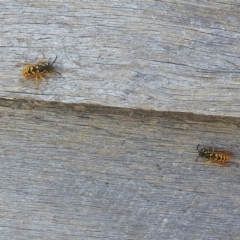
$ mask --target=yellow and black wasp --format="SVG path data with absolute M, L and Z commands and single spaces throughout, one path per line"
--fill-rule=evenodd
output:
M 36 89 L 38 89 L 39 83 L 39 79 L 46 81 L 48 85 L 48 83 L 47 79 L 44 77 L 47 75 L 54 74 L 56 73 L 60 75 L 60 73 L 56 71 L 53 65 L 55 62 L 57 58 L 57 55 L 52 63 L 49 62 L 49 60 L 42 59 L 38 60 L 35 64 L 27 63 L 22 64 L 27 66 L 22 72 L 23 77 L 26 78 L 21 82 L 24 82 L 30 79 L 35 78 L 36 85 Z
M 204 147 L 200 149 L 199 148 L 200 144 L 198 144 L 197 147 L 197 149 L 199 153 L 198 157 L 196 158 L 196 162 L 197 161 L 199 157 L 203 158 L 208 162 L 218 163 L 219 164 L 224 166 L 224 165 L 226 166 L 229 161 L 230 161 L 232 157 L 232 153 L 226 150 L 230 148 L 219 149 L 215 149 L 213 143 L 211 148 L 202 146 Z

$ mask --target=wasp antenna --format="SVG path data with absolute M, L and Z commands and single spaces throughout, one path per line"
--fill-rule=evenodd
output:
M 197 145 L 197 149 L 199 152 L 199 148 L 200 144 Z
M 59 74 L 60 75 L 62 74 L 56 71 L 52 70 L 54 72 Z
M 57 54 L 54 60 L 51 65 L 52 66 L 56 60 L 57 58 Z
M 197 149 L 199 153 L 199 154 L 195 161 L 197 162 L 198 159 L 200 155 L 200 151 L 199 148 L 200 144 L 197 145 Z

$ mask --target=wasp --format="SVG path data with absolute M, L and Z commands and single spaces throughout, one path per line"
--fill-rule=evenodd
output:
M 39 83 L 39 79 L 44 80 L 48 85 L 48 82 L 45 76 L 48 75 L 55 73 L 60 74 L 59 72 L 55 71 L 55 69 L 53 65 L 55 62 L 57 58 L 57 55 L 52 63 L 49 62 L 49 60 L 42 59 L 38 60 L 35 64 L 27 63 L 22 64 L 27 66 L 22 72 L 23 77 L 26 78 L 21 82 L 24 82 L 30 79 L 34 78 L 35 80 L 36 85 L 36 89 L 38 89 Z
M 217 163 L 224 166 L 225 164 L 225 167 L 230 160 L 232 156 L 232 153 L 225 150 L 229 149 L 230 148 L 218 149 L 216 150 L 214 147 L 213 142 L 211 148 L 205 147 L 204 147 L 201 149 L 199 149 L 200 144 L 197 145 L 197 149 L 199 153 L 198 157 L 196 159 L 196 163 L 199 157 L 206 159 L 208 163 L 209 162 Z

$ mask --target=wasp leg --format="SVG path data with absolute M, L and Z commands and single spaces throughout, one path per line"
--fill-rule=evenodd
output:
M 203 165 L 211 164 L 214 165 L 214 161 L 213 163 L 210 159 L 209 161 L 204 162 Z M 222 164 L 221 163 L 221 165 L 222 165 Z
M 38 75 L 37 77 L 36 75 L 35 79 L 36 87 L 36 91 L 38 89 L 39 85 Z
M 23 82 L 27 81 L 35 76 L 30 76 L 28 77 L 23 78 L 25 79 L 20 79 L 21 82 Z
M 36 87 L 36 91 L 38 89 L 39 85 L 39 78 L 40 78 L 48 84 L 48 83 L 47 79 L 46 79 L 40 75 L 38 75 L 35 77 Z
M 40 75 L 39 76 L 40 78 L 48 84 L 48 83 L 47 79 L 43 77 Z
M 206 161 L 202 164 L 205 165 L 213 162 L 209 161 Z
M 38 65 L 38 63 L 42 61 L 40 60 L 42 59 L 38 60 L 34 63 L 34 65 Z

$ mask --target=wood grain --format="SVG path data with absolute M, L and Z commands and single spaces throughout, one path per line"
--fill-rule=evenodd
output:
M 183 112 L 211 115 L 233 116 L 239 117 L 239 111 L 240 101 L 239 97 L 240 35 L 239 27 L 240 23 L 240 4 L 236 1 L 166 1 L 143 0 L 103 1 L 94 2 L 84 1 L 41 1 L 41 5 L 33 1 L 11 1 L 1 1 L 1 54 L 0 97 L 28 99 L 74 103 L 98 104 L 106 106 L 162 111 Z M 62 73 L 61 77 L 50 77 L 48 87 L 43 81 L 40 85 L 40 89 L 36 92 L 34 81 L 23 84 L 19 82 L 21 68 L 15 68 L 15 64 L 27 61 L 34 62 L 44 54 L 48 58 L 53 58 L 58 55 L 58 68 Z
M 239 119 L 213 118 L 190 115 L 124 110 L 87 106 L 81 109 L 76 105 L 62 105 L 61 109 L 57 108 L 58 103 L 50 103 L 43 106 L 38 102 L 12 101 L 1 101 L 0 131 L 1 129 L 0 170 L 1 193 L 0 210 L 0 233 L 7 239 L 151 239 L 239 239 L 240 208 L 239 165 L 240 140 Z M 235 156 L 231 168 L 212 164 L 204 166 L 202 162 L 196 163 L 197 152 L 196 144 L 212 141 L 223 146 L 231 146 Z
M 234 0 L 224 1 L 179 1 L 130 0 L 114 1 L 68 1 L 0 0 L 0 58 L 1 62 L 0 81 L 0 187 L 0 238 L 9 240 L 42 239 L 50 240 L 73 239 L 127 239 L 175 239 L 180 240 L 201 239 L 239 239 L 240 205 L 240 161 L 239 79 L 240 53 L 240 4 Z M 54 59 L 57 54 L 57 69 L 62 76 L 50 77 L 48 86 L 43 81 L 36 91 L 34 81 L 20 82 L 21 70 L 16 64 L 35 61 L 43 56 Z M 198 154 L 196 145 L 212 143 L 223 147 L 232 147 L 233 159 L 231 167 L 222 167 L 214 164 L 204 165 L 202 161 L 194 162 Z

